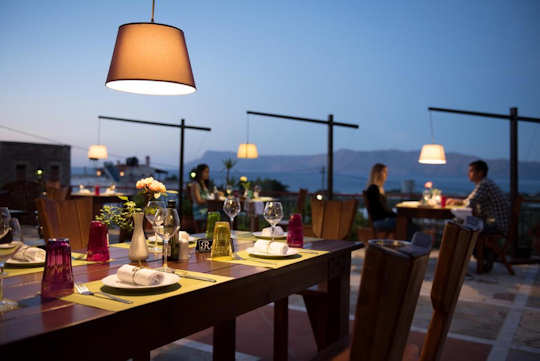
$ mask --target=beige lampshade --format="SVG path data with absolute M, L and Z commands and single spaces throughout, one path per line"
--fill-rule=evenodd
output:
M 422 148 L 419 159 L 419 163 L 428 164 L 446 164 L 446 160 L 445 153 L 443 146 L 439 144 L 425 144 Z
M 132 93 L 154 95 L 183 95 L 195 92 L 196 88 L 183 31 L 175 27 L 167 25 L 154 23 L 128 23 L 120 26 L 118 32 L 115 46 L 106 82 L 106 86 L 113 89 Z
M 248 144 L 243 143 L 239 145 L 237 153 L 237 158 L 241 158 L 250 159 L 258 158 L 258 153 L 257 148 L 255 144 L 248 143 Z
M 88 158 L 94 160 L 103 159 L 107 159 L 108 155 L 107 148 L 105 145 L 92 145 L 89 147 L 88 154 Z

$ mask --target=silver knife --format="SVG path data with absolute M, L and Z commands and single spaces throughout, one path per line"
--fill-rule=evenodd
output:
M 188 274 L 184 272 L 178 271 L 175 273 L 177 274 L 181 277 L 191 279 L 209 282 L 210 282 L 214 283 L 218 281 L 214 279 L 201 276 L 197 276 Z

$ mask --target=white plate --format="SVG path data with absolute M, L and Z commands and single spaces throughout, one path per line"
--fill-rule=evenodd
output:
M 6 261 L 7 266 L 8 265 L 23 266 L 34 267 L 39 266 L 43 266 L 45 263 L 45 261 L 37 262 L 33 262 L 23 261 L 11 258 Z
M 273 238 L 270 236 L 266 236 L 262 235 L 262 232 L 254 232 L 251 234 L 257 238 L 268 240 L 270 240 Z M 274 236 L 274 239 L 278 239 L 276 240 L 282 239 L 286 239 L 287 237 L 287 232 L 283 232 L 285 233 L 281 236 Z
M 283 255 L 268 254 L 268 253 L 258 251 L 253 247 L 249 247 L 251 248 L 247 248 L 247 252 L 251 255 L 259 257 L 268 258 L 286 258 L 297 254 L 298 250 L 290 248 L 288 248 L 287 254 Z
M 160 284 L 147 286 L 131 284 L 132 283 L 126 283 L 118 279 L 117 274 L 110 275 L 102 279 L 102 283 L 106 286 L 119 289 L 142 290 L 159 288 L 169 286 L 176 283 L 181 279 L 178 275 L 171 273 L 164 273 L 164 279 Z
M 9 249 L 15 247 L 17 244 L 18 243 L 14 241 L 14 242 L 7 243 L 1 244 L 0 245 L 0 249 Z

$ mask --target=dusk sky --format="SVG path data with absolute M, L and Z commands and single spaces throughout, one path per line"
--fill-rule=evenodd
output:
M 360 129 L 336 129 L 335 149 L 373 150 L 384 149 L 418 150 L 430 140 L 428 106 L 445 107 L 507 114 L 510 106 L 517 106 L 521 115 L 540 117 L 540 0 L 500 1 L 284 1 L 190 1 L 156 0 L 156 22 L 177 26 L 184 30 L 198 91 L 192 95 L 171 97 L 137 95 L 110 90 L 104 86 L 119 25 L 130 22 L 149 21 L 152 1 L 1 1 L 0 10 L 0 68 L 3 90 L 0 95 L 1 125 L 85 148 L 97 142 L 98 114 L 164 122 L 178 122 L 183 116 L 188 124 L 212 127 L 212 133 L 189 131 L 186 141 L 186 161 L 198 158 L 207 150 L 235 150 L 246 137 L 246 109 L 324 119 L 332 112 L 336 121 L 358 123 Z M 436 113 L 432 113 L 436 141 L 445 146 L 447 152 L 460 152 L 486 158 L 509 158 L 509 127 L 507 121 Z M 170 129 L 103 121 L 101 141 L 112 154 L 126 156 L 150 154 L 155 162 L 173 167 L 177 164 L 179 135 Z M 313 154 L 326 152 L 326 128 L 322 126 L 250 116 L 250 139 L 257 144 L 260 154 Z M 540 161 L 540 125 L 520 123 L 520 160 Z M 39 140 L 0 128 L 0 140 L 41 141 Z M 85 149 L 72 149 L 72 165 L 88 165 Z

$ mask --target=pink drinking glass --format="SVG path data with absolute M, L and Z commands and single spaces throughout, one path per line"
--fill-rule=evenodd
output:
M 303 248 L 303 227 L 302 218 L 301 214 L 296 213 L 291 215 L 288 225 L 287 232 L 287 243 L 289 247 Z
M 46 247 L 46 258 L 41 287 L 41 297 L 46 299 L 62 297 L 73 293 L 73 288 L 74 284 L 71 260 L 71 249 L 68 238 L 60 238 L 58 239 L 48 239 Z
M 91 221 L 90 226 L 88 247 L 87 254 L 87 261 L 94 261 L 103 262 L 109 260 L 110 256 L 109 251 L 109 247 L 107 237 L 108 230 L 106 225 L 101 222 L 97 221 Z

